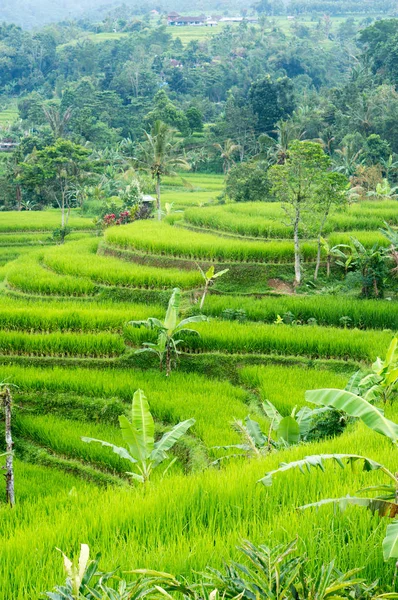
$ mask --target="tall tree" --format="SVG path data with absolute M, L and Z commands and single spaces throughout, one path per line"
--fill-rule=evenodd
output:
M 166 124 L 161 121 L 157 120 L 154 124 L 151 132 L 145 132 L 145 141 L 140 145 L 139 150 L 138 166 L 142 169 L 150 172 L 155 182 L 156 188 L 158 221 L 162 218 L 161 196 L 161 180 L 164 175 L 172 176 L 176 175 L 175 168 L 189 170 L 190 166 L 183 156 L 180 147 L 179 143 L 174 141 L 174 136 L 175 130 L 171 128 Z
M 307 141 L 293 141 L 288 150 L 288 155 L 284 163 L 275 165 L 269 169 L 269 178 L 273 186 L 272 190 L 276 197 L 282 202 L 282 206 L 286 215 L 288 224 L 293 227 L 294 240 L 295 286 L 299 286 L 302 278 L 301 270 L 300 241 L 300 227 L 308 218 L 312 206 L 318 202 L 323 192 L 323 188 L 328 179 L 331 160 L 325 153 L 320 144 Z
M 58 205 L 61 210 L 61 241 L 63 241 L 65 230 L 67 226 L 71 207 L 71 191 L 78 184 L 93 170 L 94 164 L 90 159 L 90 151 L 86 148 L 63 139 L 57 139 L 53 146 L 48 146 L 38 152 L 34 151 L 21 166 L 21 172 L 18 177 L 21 185 L 30 188 L 40 188 L 45 196 Z
M 2 384 L 2 388 L 0 391 L 0 404 L 4 408 L 5 424 L 6 459 L 6 471 L 5 475 L 6 483 L 6 499 L 12 508 L 15 504 L 14 474 L 13 461 L 13 444 L 11 426 L 11 419 L 12 399 L 9 387 Z
M 223 162 L 223 171 L 226 175 L 230 170 L 235 161 L 234 162 L 234 157 L 241 147 L 230 139 L 227 139 L 222 146 L 219 142 L 213 145 L 219 152 Z
M 347 197 L 345 193 L 349 185 L 348 179 L 343 174 L 335 172 L 330 172 L 325 174 L 321 192 L 318 196 L 318 201 L 315 207 L 318 227 L 317 238 L 317 256 L 314 277 L 315 281 L 318 276 L 321 260 L 321 253 L 323 242 L 323 234 L 326 223 L 334 206 L 342 206 L 346 203 Z
M 271 134 L 275 128 L 276 124 L 280 119 L 285 118 L 293 112 L 294 108 L 294 100 L 292 83 L 287 77 L 274 83 L 268 75 L 267 77 L 255 82 L 251 85 L 248 96 L 249 103 L 254 113 L 258 117 L 257 128 L 258 133 L 266 133 Z

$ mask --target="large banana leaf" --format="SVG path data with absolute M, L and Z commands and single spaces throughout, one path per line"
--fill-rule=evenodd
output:
M 177 332 L 181 331 L 185 326 L 190 324 L 199 322 L 208 321 L 208 318 L 204 315 L 195 315 L 190 317 L 189 317 L 181 321 L 175 329 L 174 331 Z
M 249 417 L 245 417 L 245 423 L 247 432 L 257 448 L 262 448 L 267 442 L 268 444 L 268 439 L 261 430 L 260 425 Z
M 396 520 L 388 525 L 385 538 L 384 538 L 382 546 L 384 559 L 387 560 L 391 558 L 396 559 L 398 558 L 398 520 Z
M 138 462 L 144 462 L 150 455 L 154 447 L 154 423 L 145 394 L 142 390 L 138 390 L 134 393 L 131 413 L 132 419 L 131 424 L 124 415 L 119 417 L 119 421 L 123 438 L 128 445 L 131 454 Z
M 277 439 L 282 440 L 288 445 L 293 445 L 298 443 L 300 439 L 300 429 L 299 425 L 295 419 L 290 416 L 286 416 L 281 420 L 277 429 Z
M 300 438 L 304 439 L 307 437 L 311 429 L 313 418 L 317 411 L 312 411 L 309 407 L 305 406 L 298 411 L 295 417 L 299 428 Z
M 208 280 L 211 280 L 213 277 L 215 273 L 215 268 L 213 264 L 212 267 L 211 265 L 205 274 L 205 278 Z
M 145 481 L 144 477 L 140 474 L 139 474 L 132 472 L 126 472 L 126 474 L 130 476 L 133 479 L 140 482 L 140 483 L 144 483 Z
M 386 377 L 386 384 L 389 385 L 393 384 L 394 383 L 398 380 L 398 368 L 395 368 L 388 373 Z
M 168 306 L 165 318 L 164 324 L 164 328 L 168 331 L 169 335 L 173 332 L 177 324 L 177 321 L 179 310 L 181 295 L 179 288 L 174 288 L 171 295 Z
M 359 394 L 360 390 L 360 384 L 362 380 L 363 376 L 362 372 L 360 371 L 356 371 L 350 378 L 345 388 L 346 391 L 356 394 Z
M 312 503 L 299 507 L 303 510 L 310 508 L 318 508 L 325 505 L 330 504 L 338 505 L 341 510 L 345 510 L 348 505 L 355 505 L 367 508 L 374 513 L 378 513 L 382 517 L 394 518 L 398 513 L 398 504 L 381 499 L 377 499 L 348 496 L 331 499 L 326 499 L 313 503 Z
M 305 397 L 307 401 L 316 404 L 331 407 L 343 411 L 349 415 L 360 419 L 371 429 L 389 438 L 396 444 L 398 441 L 398 425 L 385 417 L 381 411 L 361 397 L 345 390 L 333 389 L 321 389 L 306 392 Z
M 273 426 L 275 430 L 283 418 L 282 416 L 276 408 L 269 400 L 265 399 L 262 404 L 262 407 L 267 417 L 273 425 Z
M 213 272 L 212 280 L 213 279 L 217 279 L 215 278 L 221 277 L 221 276 L 229 271 L 228 267 L 227 269 L 222 270 L 216 273 Z
M 126 449 L 122 447 L 119 447 L 115 445 L 105 441 L 93 438 L 86 437 L 82 437 L 81 440 L 86 443 L 90 443 L 92 442 L 101 444 L 102 446 L 111 448 L 113 452 L 123 458 L 128 460 L 132 463 L 136 463 L 138 461 L 132 457 Z
M 324 460 L 334 460 L 341 468 L 345 468 L 344 460 L 352 464 L 359 460 L 363 460 L 364 464 L 363 469 L 366 471 L 381 470 L 394 479 L 394 477 L 383 465 L 363 456 L 351 454 L 323 454 L 317 455 L 307 456 L 303 459 L 286 463 L 281 463 L 279 468 L 266 474 L 259 482 L 263 483 L 266 487 L 272 485 L 273 476 L 282 472 L 297 468 L 304 474 L 310 472 L 312 468 L 318 468 L 324 471 L 325 469 Z
M 155 466 L 164 460 L 167 456 L 167 451 L 171 449 L 175 444 L 187 431 L 191 427 L 196 423 L 195 419 L 189 419 L 179 423 L 175 426 L 169 431 L 164 434 L 161 439 L 154 444 L 154 448 L 151 455 L 151 459 L 155 462 L 154 466 Z
M 398 341 L 398 337 L 394 337 L 387 351 L 386 356 L 384 363 L 384 365 L 388 367 L 392 365 L 396 361 L 395 356 L 397 351 Z
M 153 317 L 154 318 L 149 318 L 146 320 L 133 320 L 128 322 L 127 325 L 138 328 L 139 327 L 145 327 L 149 329 L 162 329 L 164 328 L 164 324 L 158 319 Z

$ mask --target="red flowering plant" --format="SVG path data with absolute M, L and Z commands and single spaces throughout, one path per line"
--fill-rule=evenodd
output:
M 125 209 L 119 212 L 115 213 L 109 213 L 104 215 L 103 220 L 103 225 L 105 228 L 110 226 L 117 225 L 121 225 L 129 223 L 134 220 L 134 211 L 129 210 Z

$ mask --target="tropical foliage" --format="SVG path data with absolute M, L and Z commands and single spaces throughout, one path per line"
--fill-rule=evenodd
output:
M 138 390 L 134 393 L 131 411 L 131 421 L 124 415 L 119 416 L 119 423 L 124 441 L 128 449 L 117 446 L 111 443 L 83 436 L 82 441 L 89 443 L 94 442 L 110 448 L 117 455 L 133 464 L 139 472 L 126 472 L 132 479 L 141 483 L 146 483 L 149 479 L 153 470 L 168 458 L 167 452 L 171 450 L 176 443 L 195 423 L 195 419 L 189 419 L 180 423 L 163 435 L 161 439 L 155 442 L 154 437 L 154 423 L 147 400 L 142 390 Z M 176 459 L 175 457 L 169 464 L 163 474 L 167 471 Z

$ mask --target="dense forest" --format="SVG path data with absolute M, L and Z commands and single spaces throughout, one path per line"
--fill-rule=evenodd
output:
M 227 172 L 234 163 L 230 182 L 255 177 L 259 185 L 266 185 L 267 169 L 283 155 L 292 139 L 319 140 L 339 171 L 352 178 L 356 191 L 375 192 L 376 184 L 395 184 L 398 116 L 397 21 L 346 18 L 332 23 L 328 16 L 317 17 L 312 21 L 293 20 L 283 29 L 276 20 L 262 15 L 258 24 L 227 25 L 213 35 L 183 44 L 177 35 L 171 35 L 170 26 L 148 20 L 107 17 L 104 21 L 82 28 L 73 23 L 49 26 L 33 34 L 6 23 L 0 28 L 2 68 L 0 72 L 3 107 L 12 103 L 17 107 L 18 118 L 3 130 L 3 139 L 18 144 L 18 150 L 3 163 L 0 197 L 2 207 L 13 207 L 17 199 L 40 204 L 45 200 L 36 182 L 21 171 L 20 166 L 31 153 L 52 145 L 59 137 L 84 146 L 117 169 L 117 154 L 133 159 L 147 131 L 159 120 L 175 130 L 177 143 L 195 172 Z M 103 157 L 111 150 L 115 152 L 113 159 Z

